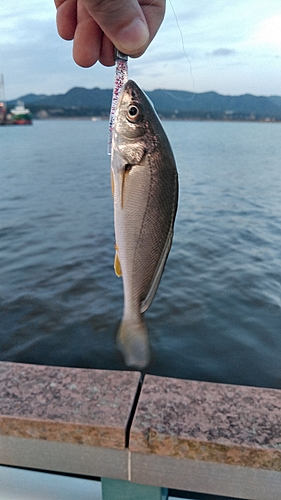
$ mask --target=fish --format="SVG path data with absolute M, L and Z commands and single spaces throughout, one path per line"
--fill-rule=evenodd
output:
M 178 175 L 175 160 L 171 146 L 152 103 L 149 99 L 133 80 L 128 80 L 122 88 L 116 108 L 112 138 L 111 165 L 111 177 L 114 209 L 115 251 L 114 268 L 117 276 L 122 276 L 123 282 L 124 304 L 123 315 L 117 335 L 117 343 L 123 355 L 124 361 L 127 366 L 143 369 L 148 365 L 151 359 L 149 337 L 143 314 L 151 305 L 159 284 L 172 243 L 178 200 Z

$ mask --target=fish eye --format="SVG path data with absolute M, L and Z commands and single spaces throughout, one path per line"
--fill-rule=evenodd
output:
M 135 104 L 131 104 L 128 108 L 127 115 L 128 120 L 132 122 L 138 121 L 137 120 L 140 114 L 140 110 L 139 109 Z

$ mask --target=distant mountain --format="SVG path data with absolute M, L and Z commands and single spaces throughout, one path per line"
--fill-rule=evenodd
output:
M 12 101 L 7 102 L 9 106 L 15 105 L 20 99 L 20 101 L 24 101 L 25 104 L 32 104 L 40 102 L 40 101 L 45 99 L 45 98 L 49 96 L 43 94 L 39 95 L 35 94 L 29 94 Z
M 161 112 L 178 110 L 178 112 L 197 112 L 210 113 L 214 112 L 219 113 L 236 114 L 255 115 L 261 117 L 281 117 L 281 96 L 279 104 L 277 97 L 274 101 L 267 97 L 259 97 L 248 94 L 237 96 L 227 96 L 221 95 L 215 92 L 198 93 L 194 93 L 175 91 L 170 91 L 157 90 L 148 93 L 156 108 Z
M 229 96 L 221 95 L 215 92 L 196 93 L 174 90 L 157 89 L 146 93 L 154 105 L 160 116 L 169 118 L 196 119 L 237 119 L 260 120 L 268 119 L 275 120 L 281 120 L 281 96 L 275 96 L 267 97 L 248 94 L 237 96 Z M 105 116 L 109 114 L 113 90 L 96 88 L 90 89 L 75 87 L 64 94 L 52 95 L 43 95 L 29 94 L 7 103 L 9 107 L 13 106 L 18 100 L 22 100 L 32 111 L 35 115 L 44 112 L 46 116 Z
M 74 110 L 79 108 L 82 109 L 98 109 L 108 112 L 110 108 L 112 96 L 112 90 L 108 89 L 101 89 L 97 88 L 91 89 L 76 87 L 63 94 L 51 95 L 50 96 L 44 95 L 35 96 L 34 94 L 29 94 L 21 97 L 13 101 L 8 102 L 8 105 L 14 105 L 18 100 L 22 100 L 25 104 L 25 105 L 37 107 L 41 109 L 56 108 L 70 109 Z
M 280 107 L 281 109 L 281 96 L 271 96 L 270 99 L 275 105 Z

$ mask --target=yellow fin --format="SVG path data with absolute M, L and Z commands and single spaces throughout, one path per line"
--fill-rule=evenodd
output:
M 114 264 L 114 269 L 117 276 L 120 277 L 122 276 L 122 271 L 121 266 L 117 252 L 116 250 Z

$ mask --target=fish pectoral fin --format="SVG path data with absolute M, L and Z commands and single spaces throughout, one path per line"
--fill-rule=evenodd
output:
M 160 259 L 154 275 L 151 284 L 150 288 L 146 297 L 141 303 L 140 312 L 143 313 L 148 309 L 152 302 L 155 295 L 162 275 L 168 255 L 172 244 L 173 234 L 173 227 L 171 227 Z
M 124 208 L 125 198 L 125 193 L 127 189 L 127 185 L 130 173 L 134 165 L 129 163 L 126 163 L 123 167 L 122 175 L 121 192 L 120 198 L 121 200 L 121 206 L 122 210 Z
M 125 189 L 126 173 L 125 167 L 122 173 L 122 177 L 121 192 L 121 198 L 120 196 L 121 202 L 121 207 L 123 210 L 124 206 Z
M 114 262 L 114 266 L 115 274 L 119 277 L 123 276 L 122 275 L 122 271 L 121 266 L 118 255 L 117 250 L 116 250 Z
M 112 195 L 114 198 L 114 177 L 112 169 L 111 170 L 111 185 Z

